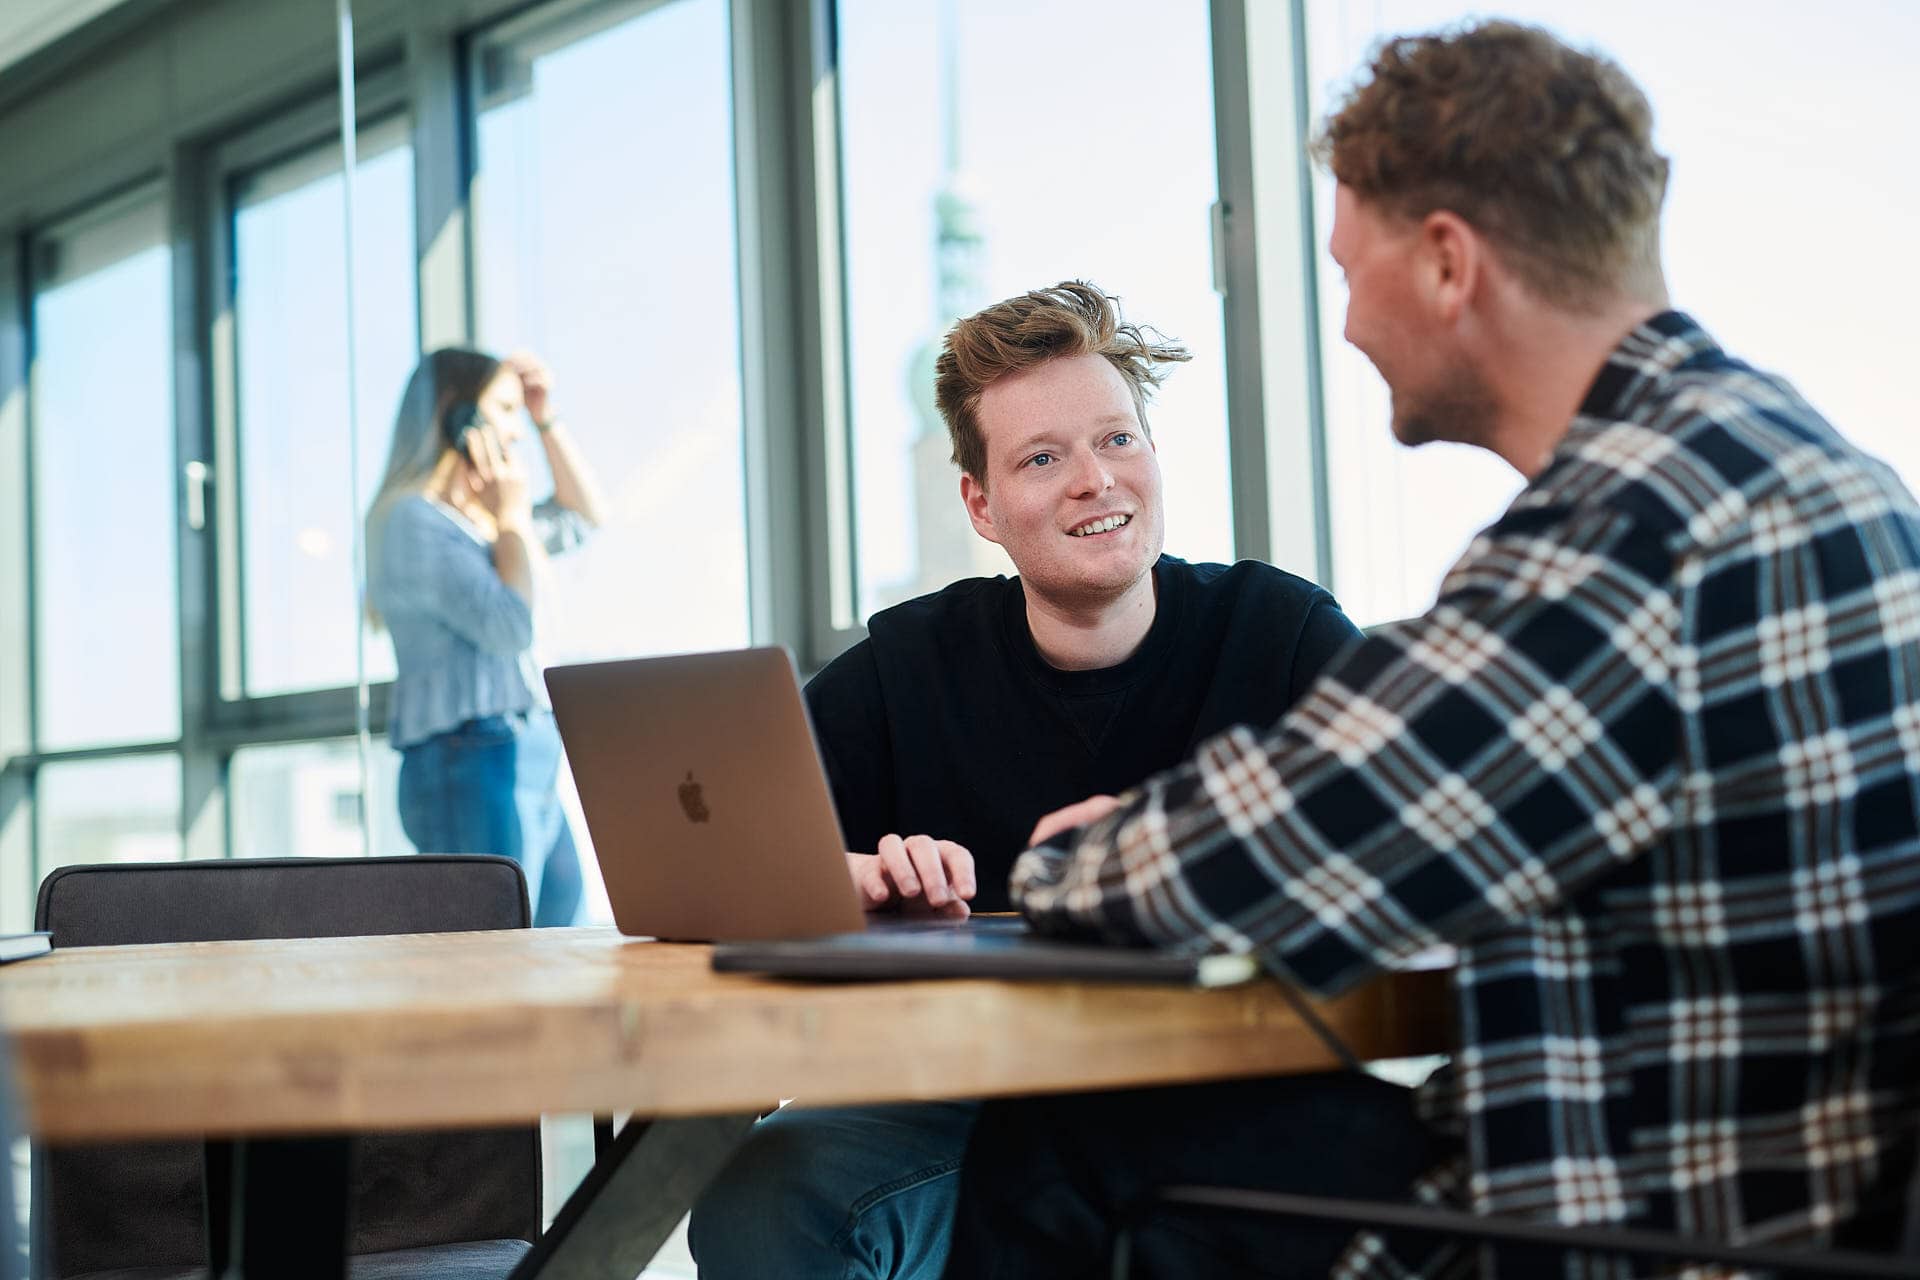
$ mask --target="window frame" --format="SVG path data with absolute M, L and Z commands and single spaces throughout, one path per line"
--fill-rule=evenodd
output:
M 1269 561 L 1333 591 L 1329 483 L 1327 469 L 1312 159 L 1304 145 L 1310 129 L 1305 0 L 1211 0 L 1220 200 L 1214 219 L 1216 288 L 1223 296 L 1227 350 L 1230 478 L 1234 502 L 1235 556 Z
M 44 762 L 175 751 L 183 758 L 182 827 L 189 859 L 231 853 L 224 775 L 237 748 L 350 737 L 356 728 L 355 687 L 229 698 L 223 680 L 241 620 L 236 550 L 219 544 L 238 535 L 232 176 L 338 138 L 337 53 L 323 32 L 247 10 L 236 0 L 212 0 L 213 7 L 79 42 L 72 57 L 154 74 L 125 81 L 152 117 L 118 127 L 55 107 L 104 90 L 35 83 L 58 137 L 25 156 L 21 186 L 0 195 L 0 223 L 16 229 L 0 251 L 0 393 L 0 446 L 0 500 L 19 496 L 20 517 L 0 516 L 0 881 L 8 889 L 36 865 L 33 773 Z M 33 723 L 31 446 L 29 234 L 143 182 L 159 182 L 166 203 L 173 269 L 175 484 L 189 460 L 212 468 L 205 530 L 189 529 L 187 502 L 177 502 L 182 724 L 178 740 L 37 754 Z M 753 642 L 787 644 L 807 673 L 859 640 L 853 478 L 835 0 L 728 0 L 749 618 Z M 1326 578 L 1329 560 L 1319 379 L 1310 161 L 1298 148 L 1307 97 L 1304 0 L 1210 0 L 1220 203 L 1213 248 L 1223 308 L 1235 551 Z M 356 98 L 362 127 L 403 114 L 413 142 L 417 319 L 421 348 L 472 341 L 476 254 L 472 223 L 479 44 L 522 30 L 578 35 L 673 0 L 360 0 Z M 217 92 L 159 97 L 175 64 L 223 68 Z M 371 687 L 371 731 L 385 731 L 388 684 Z M 264 35 L 275 40 L 271 56 L 252 52 Z
M 35 768 L 41 763 L 174 749 L 183 741 L 186 717 L 185 690 L 181 689 L 181 735 L 156 739 L 135 738 L 49 749 L 43 744 L 44 694 L 40 679 L 38 620 L 41 575 L 36 552 L 39 540 L 35 471 L 40 423 L 35 369 L 40 341 L 34 314 L 41 283 L 36 266 L 46 240 L 77 221 L 106 221 L 150 202 L 167 221 L 169 191 L 163 174 L 150 172 L 103 190 L 93 198 L 57 212 L 26 229 L 20 237 L 17 280 L 22 369 L 24 456 L 20 482 L 22 486 L 24 585 L 27 607 L 24 641 L 26 654 L 25 757 Z M 168 242 L 170 283 L 177 278 L 177 245 Z M 176 577 L 176 622 L 184 619 L 184 604 Z M 181 507 L 176 493 L 174 522 L 177 554 Z M 169 339 L 177 341 L 176 315 L 169 317 Z M 176 438 L 173 463 L 176 476 L 179 458 Z
M 1331 554 L 1320 357 L 1311 157 L 1289 141 L 1307 134 L 1305 0 L 1209 0 L 1218 199 L 1212 211 L 1213 287 L 1221 299 L 1226 389 L 1228 479 L 1233 506 L 1233 557 L 1267 560 L 1330 587 Z M 820 402 L 807 439 L 806 519 L 812 581 L 830 583 L 829 593 L 809 592 L 807 669 L 813 669 L 866 635 L 863 619 L 852 616 L 857 573 L 857 518 L 852 487 L 854 431 L 845 388 L 850 377 L 844 273 L 845 229 L 839 206 L 844 177 L 839 165 L 836 0 L 809 0 L 809 40 L 786 33 L 794 64 L 809 59 L 816 81 L 784 84 L 789 119 L 813 121 L 813 135 L 794 150 L 815 172 L 790 178 L 794 198 L 831 230 L 798 243 L 791 260 L 834 309 L 817 366 L 838 384 Z M 1257 73 L 1276 66 L 1287 69 L 1284 77 Z
M 171 756 L 179 761 L 183 783 L 178 820 L 183 836 L 187 826 L 187 748 L 192 717 L 187 680 L 188 585 L 183 574 L 176 573 L 176 622 L 180 630 L 181 734 L 171 738 L 49 748 L 40 739 L 42 691 L 38 655 L 39 571 L 35 552 L 39 531 L 33 480 L 38 429 L 32 370 L 38 341 L 34 316 L 37 282 L 33 264 L 39 239 L 76 220 L 100 215 L 151 197 L 158 203 L 169 230 L 169 272 L 173 290 L 170 340 L 177 353 L 182 337 L 179 310 L 182 255 L 169 166 L 154 167 L 141 157 L 119 169 L 112 180 L 84 193 L 58 189 L 55 202 L 11 239 L 4 270 L 0 270 L 0 303 L 6 314 L 0 325 L 0 377 L 19 391 L 0 412 L 0 437 L 13 436 L 13 467 L 0 463 L 20 515 L 14 528 L 0 535 L 0 563 L 9 599 L 20 604 L 17 620 L 0 639 L 13 676 L 0 685 L 5 743 L 0 757 L 0 885 L 23 878 L 21 903 L 31 904 L 46 862 L 45 815 L 37 797 L 40 773 L 49 766 L 126 757 Z M 174 370 L 173 471 L 177 478 L 180 442 L 177 410 L 183 371 Z M 184 556 L 184 504 L 176 499 L 173 531 L 177 559 Z M 5 927 L 26 927 L 27 917 L 9 907 Z
M 831 9 L 815 0 L 803 6 L 779 0 L 725 0 L 729 26 L 738 330 L 749 639 L 753 644 L 785 644 L 810 673 L 865 632 L 832 624 L 836 611 L 850 617 L 852 580 L 835 551 L 852 545 L 847 503 L 818 501 L 815 492 L 846 484 L 852 460 L 834 455 L 825 422 L 845 415 L 840 396 L 845 374 L 824 353 L 837 350 L 840 318 L 837 252 L 838 219 L 821 217 L 818 200 L 832 198 L 820 129 L 831 122 L 809 87 L 814 76 L 831 72 L 822 60 Z M 512 41 L 555 48 L 635 18 L 676 0 L 549 0 L 465 29 L 458 40 L 466 269 L 466 333 L 473 333 L 479 268 L 471 193 L 480 177 L 477 134 L 484 93 L 488 47 Z M 818 584 L 833 595 L 822 602 Z
M 0 513 L 16 513 L 0 524 L 0 903 L 8 903 L 17 884 L 20 902 L 30 901 L 36 878 L 34 779 L 36 763 L 32 720 L 34 611 L 31 584 L 33 513 L 31 503 L 31 434 L 27 428 L 27 296 L 24 286 L 26 236 L 7 236 L 0 257 Z M 18 918 L 0 919 L 0 928 L 12 929 Z
M 280 694 L 249 694 L 244 687 L 245 622 L 244 533 L 241 527 L 239 480 L 243 463 L 238 397 L 240 371 L 237 333 L 233 320 L 239 287 L 235 228 L 237 183 L 246 175 L 340 143 L 338 98 L 329 94 L 310 99 L 210 148 L 201 184 L 206 252 L 201 275 L 207 312 L 203 331 L 209 369 L 208 450 L 199 456 L 210 467 L 212 496 L 206 512 L 215 567 L 208 606 L 216 623 L 209 629 L 206 724 L 225 752 L 255 743 L 327 738 L 355 733 L 357 688 L 355 684 Z M 400 120 L 411 142 L 416 135 L 404 79 L 396 64 L 360 72 L 356 85 L 357 126 L 363 132 Z M 369 686 L 371 731 L 384 732 L 390 681 Z M 417 280 L 420 248 L 416 238 L 414 255 Z
M 857 514 L 853 507 L 852 427 L 849 406 L 834 1 L 737 0 L 733 3 L 742 335 L 748 454 L 749 578 L 756 642 L 788 644 L 804 673 L 815 671 L 866 634 L 856 611 Z

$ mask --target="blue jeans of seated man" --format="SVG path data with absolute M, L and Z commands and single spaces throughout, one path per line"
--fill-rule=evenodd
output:
M 938 1280 L 946 1263 L 961 1162 L 979 1104 L 968 1101 L 837 1108 L 790 1106 L 764 1118 L 696 1203 L 688 1239 L 703 1280 Z
M 525 873 L 535 926 L 566 926 L 577 921 L 583 892 L 578 853 L 555 788 L 561 745 L 550 711 L 538 710 L 526 714 L 482 716 L 405 749 L 398 782 L 398 806 L 403 830 L 419 852 L 492 854 L 514 858 Z

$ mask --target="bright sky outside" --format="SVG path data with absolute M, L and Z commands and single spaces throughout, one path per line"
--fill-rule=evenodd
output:
M 1655 111 L 1657 140 L 1673 164 L 1664 224 L 1664 252 L 1673 303 L 1701 320 L 1734 355 L 1786 374 L 1846 435 L 1920 484 L 1920 431 L 1900 378 L 1920 337 L 1911 302 L 1920 295 L 1920 262 L 1911 230 L 1920 212 L 1920 173 L 1910 161 L 1917 114 L 1907 94 L 1910 54 L 1920 46 L 1920 6 L 1901 0 L 1836 0 L 1814 11 L 1795 0 L 1618 0 L 1601 7 L 1578 0 L 1516 0 L 1492 12 L 1541 24 L 1616 58 L 1647 92 Z M 1519 478 L 1491 456 L 1457 445 L 1402 449 L 1388 435 L 1385 391 L 1368 363 L 1340 339 L 1346 296 L 1322 246 L 1322 309 L 1334 509 L 1334 588 L 1349 613 L 1364 624 L 1423 611 L 1446 568 L 1519 487 Z M 1311 85 L 1316 116 L 1326 109 L 1381 32 L 1430 30 L 1464 12 L 1445 0 L 1310 4 Z M 1331 193 L 1322 181 L 1321 236 L 1330 220 Z

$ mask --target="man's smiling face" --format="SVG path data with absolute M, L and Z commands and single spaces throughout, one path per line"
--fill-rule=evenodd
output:
M 1121 596 L 1151 570 L 1164 544 L 1162 481 L 1154 446 L 1147 436 L 1125 378 L 1108 360 L 1096 354 L 1059 358 L 991 383 L 981 394 L 976 417 L 986 448 L 986 478 L 962 474 L 962 493 L 976 531 L 1006 549 L 1028 590 L 1064 605 L 1091 604 Z

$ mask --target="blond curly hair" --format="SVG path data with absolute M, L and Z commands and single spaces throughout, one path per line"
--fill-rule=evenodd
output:
M 1117 300 L 1086 281 L 1072 280 L 996 303 L 954 324 L 936 361 L 936 402 L 951 436 L 954 463 L 984 486 L 986 479 L 986 444 L 976 416 L 983 391 L 995 381 L 1057 359 L 1092 354 L 1106 358 L 1128 383 L 1143 432 L 1148 430 L 1144 403 L 1165 376 L 1159 365 L 1191 359 L 1189 351 L 1157 332 L 1124 321 Z
M 1440 208 L 1454 212 L 1490 238 L 1519 277 L 1542 298 L 1577 307 L 1640 291 L 1659 280 L 1659 216 L 1668 180 L 1668 161 L 1652 146 L 1653 113 L 1645 95 L 1617 64 L 1598 54 L 1571 48 L 1541 28 L 1490 20 L 1428 34 L 1387 38 L 1377 47 L 1370 65 L 1321 127 L 1313 145 L 1317 158 L 1353 193 L 1393 214 L 1417 220 Z

